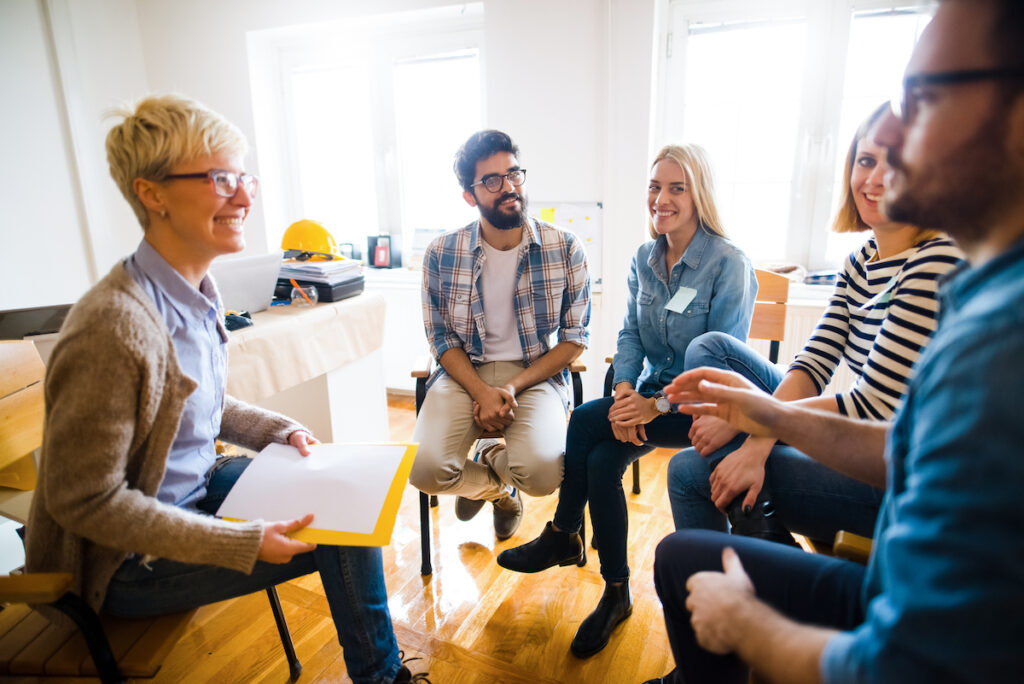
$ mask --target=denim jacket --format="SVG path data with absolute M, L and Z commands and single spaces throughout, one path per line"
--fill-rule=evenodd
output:
M 696 233 L 684 254 L 667 274 L 665 264 L 666 238 L 661 236 L 640 246 L 632 260 L 628 281 L 627 310 L 614 358 L 614 386 L 623 381 L 630 382 L 639 391 L 659 390 L 683 370 L 685 351 L 691 340 L 707 331 L 722 331 L 744 342 L 748 334 L 757 288 L 755 273 L 746 255 L 731 242 L 701 228 Z M 666 306 L 681 286 L 697 291 L 682 313 L 669 311 Z

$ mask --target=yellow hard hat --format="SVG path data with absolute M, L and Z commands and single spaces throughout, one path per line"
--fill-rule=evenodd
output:
M 318 254 L 337 258 L 341 256 L 335 239 L 323 225 L 313 220 L 304 219 L 295 222 L 290 225 L 284 234 L 281 247 L 286 251 L 306 252 L 313 256 Z

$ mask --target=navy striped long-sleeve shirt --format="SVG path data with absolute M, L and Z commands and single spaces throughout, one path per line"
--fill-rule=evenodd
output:
M 845 358 L 850 368 L 858 377 L 852 388 L 836 395 L 839 413 L 864 419 L 890 420 L 900 405 L 914 365 L 937 325 L 938 302 L 937 291 L 941 277 L 962 260 L 963 254 L 949 238 L 937 237 L 920 242 L 910 249 L 884 260 L 876 259 L 877 247 L 873 237 L 847 259 L 828 305 L 811 338 L 789 367 L 807 372 L 820 394 L 830 381 L 841 359 Z

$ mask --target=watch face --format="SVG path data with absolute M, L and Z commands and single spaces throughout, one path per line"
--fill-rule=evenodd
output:
M 668 413 L 671 408 L 671 404 L 665 396 L 658 396 L 656 399 L 656 407 L 659 412 L 664 413 Z

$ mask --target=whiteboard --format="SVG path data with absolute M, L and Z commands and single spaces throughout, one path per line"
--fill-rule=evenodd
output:
M 552 224 L 575 234 L 581 241 L 584 247 L 587 259 L 592 291 L 600 293 L 602 285 L 602 226 L 603 202 L 540 202 L 530 199 L 529 212 L 535 219 Z

